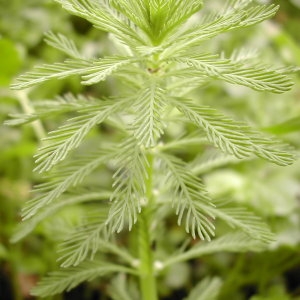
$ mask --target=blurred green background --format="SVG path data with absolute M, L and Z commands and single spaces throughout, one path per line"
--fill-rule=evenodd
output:
M 43 33 L 49 30 L 62 33 L 74 39 L 84 52 L 91 56 L 102 56 L 115 50 L 105 34 L 96 30 L 86 21 L 68 14 L 51 0 L 0 0 L 0 266 L 0 300 L 32 299 L 29 294 L 30 289 L 42 275 L 56 266 L 56 258 L 55 249 L 60 236 L 68 232 L 68 228 L 77 217 L 78 212 L 76 207 L 60 213 L 41 222 L 32 234 L 17 243 L 11 243 L 11 238 L 20 220 L 20 210 L 24 202 L 30 199 L 30 191 L 33 185 L 41 181 L 39 175 L 32 172 L 34 164 L 33 156 L 41 138 L 63 120 L 63 116 L 19 127 L 9 127 L 2 124 L 10 114 L 27 113 L 33 112 L 35 107 L 59 94 L 72 93 L 84 93 L 95 96 L 112 94 L 114 90 L 112 82 L 90 87 L 81 87 L 77 78 L 50 82 L 27 91 L 11 91 L 9 85 L 15 76 L 43 62 L 49 63 L 63 60 L 65 55 L 43 43 Z M 202 275 L 210 274 L 222 276 L 224 283 L 220 299 L 233 299 L 271 300 L 300 299 L 300 227 L 299 207 L 300 197 L 300 161 L 289 167 L 280 168 L 261 161 L 255 161 L 250 163 L 228 164 L 214 170 L 205 175 L 204 179 L 214 197 L 225 195 L 245 204 L 267 220 L 277 235 L 277 241 L 271 245 L 268 251 L 258 254 L 249 253 L 237 255 L 221 254 L 207 257 L 204 261 L 196 261 L 181 266 L 167 274 L 164 283 L 176 292 L 163 299 L 182 299 L 195 273 Z M 296 86 L 289 92 L 282 95 L 260 94 L 243 87 L 230 86 L 219 82 L 195 93 L 200 93 L 204 103 L 213 103 L 217 107 L 270 133 L 278 136 L 298 149 L 300 145 L 300 79 L 299 74 L 293 75 Z M 213 41 L 211 46 L 217 51 L 223 51 L 228 54 L 236 48 L 249 48 L 261 53 L 263 61 L 276 65 L 300 66 L 300 0 L 278 0 L 276 1 L 260 1 L 266 3 L 278 3 L 281 7 L 275 18 L 260 25 L 221 36 Z M 74 291 L 51 299 L 68 299 L 77 300 L 108 299 L 92 284 L 84 284 Z M 176 232 L 175 225 L 170 225 L 170 233 Z M 197 149 L 192 149 L 192 156 L 197 156 Z M 174 273 L 183 275 L 174 279 Z M 223 1 L 216 0 L 217 5 Z

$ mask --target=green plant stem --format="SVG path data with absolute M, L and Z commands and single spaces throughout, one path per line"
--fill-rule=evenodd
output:
M 10 265 L 10 275 L 12 284 L 13 294 L 15 300 L 22 300 L 23 298 L 21 294 L 20 288 L 19 285 L 20 285 L 18 279 L 17 267 L 15 262 L 11 258 Z
M 32 106 L 30 105 L 30 101 L 26 92 L 27 91 L 17 91 L 15 92 L 20 103 L 22 107 L 22 108 L 26 114 L 32 114 L 35 112 Z M 31 123 L 34 132 L 39 140 L 43 139 L 46 136 L 46 132 L 40 120 L 37 120 Z
M 154 272 L 154 266 L 153 255 L 151 245 L 151 238 L 150 231 L 152 210 L 153 198 L 152 190 L 153 172 L 153 155 L 148 155 L 149 166 L 147 167 L 147 171 L 148 177 L 146 181 L 146 195 L 148 200 L 147 204 L 143 209 L 139 216 L 138 225 L 138 241 L 140 264 L 140 285 L 142 297 L 143 300 L 156 300 L 158 299 L 157 295 L 156 280 Z

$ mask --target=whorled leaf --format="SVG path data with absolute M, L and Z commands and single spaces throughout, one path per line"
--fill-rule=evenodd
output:
M 85 19 L 92 23 L 95 27 L 101 30 L 112 33 L 120 40 L 124 43 L 129 45 L 136 46 L 140 45 L 145 44 L 144 37 L 139 34 L 132 25 L 119 14 L 113 8 L 109 3 L 110 1 L 79 0 L 78 0 L 54 0 L 59 3 L 70 13 L 76 15 Z
M 76 96 L 70 93 L 64 94 L 66 95 L 56 97 L 55 100 L 43 100 L 42 102 L 38 102 L 34 103 L 34 113 L 28 114 L 10 114 L 11 119 L 6 121 L 4 125 L 14 126 L 26 124 L 34 121 L 40 119 L 52 118 L 57 115 L 72 112 L 79 113 L 82 111 L 84 112 L 90 109 L 94 110 L 98 103 L 100 99 L 96 99 L 82 95 Z
M 139 142 L 147 148 L 155 146 L 159 137 L 163 134 L 164 125 L 162 121 L 162 116 L 164 109 L 166 105 L 164 97 L 164 90 L 155 83 L 152 84 L 144 89 L 137 95 L 137 99 L 134 104 L 133 108 L 135 113 L 135 119 L 131 125 L 131 129 L 134 131 L 134 135 Z
M 55 48 L 65 53 L 69 56 L 76 59 L 87 59 L 80 52 L 77 48 L 73 40 L 71 40 L 67 37 L 60 33 L 56 34 L 51 31 L 49 31 L 45 33 L 45 39 L 46 43 Z
M 80 75 L 82 79 L 81 83 L 85 85 L 90 85 L 104 80 L 114 72 L 116 72 L 119 68 L 137 60 L 131 57 L 120 57 L 118 56 L 114 57 L 110 57 L 98 59 L 68 59 L 61 63 L 47 64 L 35 67 L 35 70 L 21 75 L 16 80 L 10 87 L 17 90 L 31 87 L 45 82 L 52 79 L 61 79 L 76 75 Z
M 205 133 L 209 141 L 226 153 L 232 154 L 238 158 L 243 158 L 248 157 L 251 153 L 251 141 L 243 132 L 243 128 L 247 125 L 235 121 L 221 114 L 211 107 L 203 106 L 198 106 L 191 101 L 180 99 L 175 99 L 174 105 L 190 120 L 202 129 Z
M 93 260 L 95 261 L 88 261 L 84 262 L 78 266 L 60 270 L 60 271 L 51 272 L 48 276 L 43 278 L 36 287 L 32 289 L 31 294 L 34 296 L 41 296 L 43 297 L 55 295 L 72 289 L 82 282 L 94 280 L 96 278 L 120 272 L 124 273 L 135 274 L 134 270 L 123 266 L 109 263 L 105 263 L 102 261 Z
M 56 199 L 57 199 L 65 192 L 72 187 L 78 186 L 84 179 L 101 165 L 105 164 L 110 159 L 113 157 L 114 152 L 110 150 L 106 151 L 98 151 L 92 155 L 87 155 L 83 157 L 77 157 L 76 161 L 71 161 L 71 163 L 67 163 L 64 165 L 57 171 L 51 174 L 52 179 L 48 182 L 42 183 L 38 185 L 34 188 L 33 192 L 37 193 L 37 196 L 26 203 L 26 204 L 22 211 L 22 215 L 24 220 L 28 219 L 34 215 L 39 211 Z
M 266 137 L 262 134 L 252 129 L 245 123 L 235 121 L 221 114 L 213 108 L 205 106 L 199 106 L 195 104 L 190 100 L 180 98 L 176 99 L 173 98 L 173 103 L 185 116 L 205 132 L 209 141 L 226 153 L 232 154 L 239 158 L 247 158 L 254 154 L 255 155 L 262 158 L 279 165 L 285 166 L 293 163 L 295 158 L 289 147 L 277 140 Z
M 237 207 L 230 203 L 226 205 L 220 200 L 214 202 L 216 206 L 215 208 L 207 207 L 207 210 L 214 214 L 216 218 L 221 220 L 228 224 L 231 228 L 241 230 L 254 240 L 257 240 L 266 245 L 273 241 L 274 241 L 274 235 L 271 231 L 268 225 L 259 217 L 252 212 L 243 207 Z
M 61 243 L 58 252 L 60 256 L 58 260 L 61 262 L 61 267 L 77 266 L 88 257 L 92 261 L 99 248 L 109 244 L 107 237 L 107 228 L 105 224 L 105 221 L 107 217 L 107 210 L 104 206 L 102 209 L 94 209 L 93 213 L 85 216 L 85 222 L 81 225 L 77 227 L 74 231 L 65 241 Z
M 223 153 L 219 151 L 215 151 L 216 149 L 209 148 L 203 155 L 201 155 L 189 164 L 194 174 L 199 175 L 197 176 L 207 174 L 213 170 L 221 167 L 239 163 L 241 160 L 232 155 L 229 155 L 225 153 Z
M 17 227 L 10 241 L 13 243 L 18 242 L 32 232 L 36 227 L 39 224 L 56 213 L 67 207 L 72 206 L 76 204 L 81 203 L 93 201 L 100 201 L 106 200 L 110 198 L 111 192 L 105 191 L 95 192 L 86 193 L 82 195 L 73 195 L 71 194 L 64 197 L 60 196 L 59 199 L 61 201 L 53 201 L 52 203 L 45 206 L 38 211 L 39 212 L 29 219 L 25 220 L 21 223 Z
M 213 223 L 214 217 L 214 213 L 206 209 L 206 206 L 213 205 L 201 180 L 191 172 L 188 169 L 186 165 L 183 161 L 176 157 L 165 153 L 159 153 L 163 169 L 166 173 L 166 177 L 163 185 L 168 187 L 170 192 L 172 205 L 175 209 L 176 213 L 178 216 L 178 224 L 180 225 L 185 216 L 185 230 L 195 238 L 198 236 L 202 239 L 211 240 L 211 236 L 214 236 L 214 230 L 215 228 Z
M 234 29 L 246 27 L 254 25 L 272 17 L 277 11 L 279 7 L 278 5 L 257 5 L 245 7 L 242 3 L 237 3 L 234 8 L 228 11 L 228 13 L 218 15 L 212 20 L 203 24 L 188 27 L 187 29 L 179 30 L 165 41 L 164 44 L 165 49 L 161 55 L 165 58 L 169 58 L 176 53 L 188 53 L 192 47 L 199 46 L 201 42 L 212 38 L 220 34 Z M 250 4 L 253 1 L 249 1 Z
M 190 260 L 202 257 L 202 256 L 222 252 L 245 252 L 249 251 L 260 252 L 266 249 L 269 244 L 255 239 L 254 239 L 245 233 L 241 231 L 236 231 L 238 232 L 228 233 L 209 242 L 205 242 L 201 241 L 194 246 L 184 252 L 185 253 L 176 254 L 170 257 L 163 262 L 164 268 L 176 263 Z
M 284 74 L 275 70 L 270 69 L 260 65 L 254 65 L 246 61 L 241 60 L 237 61 L 235 60 L 218 58 L 218 55 L 203 54 L 203 55 L 183 57 L 172 57 L 171 60 L 185 63 L 199 71 L 200 78 L 204 75 L 214 79 L 220 79 L 232 84 L 243 85 L 258 91 L 266 91 L 276 93 L 282 93 L 290 90 L 293 84 L 291 80 Z
M 43 140 L 45 144 L 39 148 L 35 156 L 37 165 L 35 170 L 41 173 L 49 170 L 58 163 L 66 158 L 66 157 L 70 151 L 78 147 L 82 142 L 86 135 L 90 132 L 92 128 L 106 120 L 110 116 L 124 108 L 124 101 L 103 101 L 102 103 L 92 107 L 86 107 L 79 116 L 69 119 L 64 125 L 49 133 L 47 137 Z
M 100 207 L 97 205 L 87 209 L 84 220 L 81 225 L 75 228 L 73 233 L 70 234 L 65 241 L 60 244 L 58 252 L 60 256 L 58 260 L 61 262 L 61 267 L 67 267 L 76 266 L 86 259 L 93 260 L 97 252 L 107 253 L 111 255 L 115 255 L 125 263 L 129 265 L 133 265 L 135 259 L 133 258 L 125 248 L 118 245 L 110 238 L 106 222 L 109 208 L 108 205 Z
M 128 221 L 128 229 L 131 230 L 132 226 L 136 223 L 138 217 L 138 213 L 140 213 L 142 208 L 142 204 L 145 199 L 145 193 L 146 189 L 145 185 L 145 181 L 147 177 L 147 168 L 149 163 L 144 149 L 140 146 L 135 138 L 131 137 L 124 140 L 120 146 L 118 155 L 116 157 L 116 162 L 117 170 L 113 177 L 114 181 L 113 185 L 114 191 L 111 197 L 112 204 L 106 224 L 110 227 L 110 232 L 120 232 L 125 226 Z

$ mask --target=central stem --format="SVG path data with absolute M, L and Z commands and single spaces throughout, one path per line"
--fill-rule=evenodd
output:
M 154 266 L 153 255 L 151 245 L 151 237 L 150 230 L 152 213 L 153 195 L 152 191 L 153 179 L 153 156 L 149 153 L 148 158 L 149 164 L 147 168 L 146 190 L 147 204 L 143 209 L 139 216 L 138 225 L 139 229 L 138 234 L 139 234 L 138 241 L 140 264 L 140 285 L 142 297 L 143 300 L 156 300 L 158 299 L 157 295 L 156 280 L 154 272 Z

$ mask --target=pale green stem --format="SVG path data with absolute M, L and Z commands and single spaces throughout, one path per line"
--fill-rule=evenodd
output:
M 16 91 L 17 100 L 18 99 L 22 107 L 23 111 L 27 114 L 31 114 L 35 113 L 34 109 L 33 108 L 30 104 L 30 101 L 26 92 L 26 91 L 21 90 L 23 91 Z M 40 120 L 37 120 L 31 123 L 31 124 L 35 133 L 39 140 L 40 140 L 46 136 L 46 133 Z
M 148 159 L 149 165 L 147 168 L 148 177 L 146 181 L 146 196 L 148 201 L 146 206 L 143 209 L 139 216 L 138 225 L 138 239 L 140 266 L 140 286 L 141 290 L 142 300 L 158 300 L 157 292 L 156 281 L 154 267 L 153 255 L 151 245 L 151 236 L 150 231 L 152 212 L 152 208 L 153 196 L 152 192 L 153 178 L 153 156 L 148 154 Z

